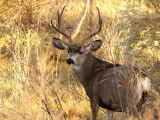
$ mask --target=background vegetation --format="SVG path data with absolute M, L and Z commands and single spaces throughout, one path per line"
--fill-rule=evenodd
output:
M 81 120 L 87 120 L 91 119 L 90 105 L 84 90 L 73 74 L 71 69 L 64 63 L 68 52 L 63 52 L 56 49 L 52 46 L 52 36 L 63 37 L 57 33 L 51 28 L 50 21 L 52 18 L 56 24 L 57 18 L 57 10 L 61 10 L 65 4 L 66 6 L 63 17 L 63 29 L 69 34 L 78 20 L 84 6 L 85 0 L 5 0 L 1 0 L 0 3 L 0 119 L 5 120 L 19 120 L 23 119 L 30 120 L 52 119 Z M 148 73 L 152 80 L 153 88 L 148 105 L 148 110 L 146 113 L 146 119 L 160 119 L 160 101 L 159 97 L 160 89 L 160 0 L 90 0 L 90 8 L 80 32 L 74 42 L 78 43 L 84 36 L 89 34 L 96 29 L 98 22 L 96 7 L 97 5 L 100 9 L 103 22 L 102 32 L 91 40 L 102 38 L 103 42 L 103 46 L 97 53 L 93 53 L 99 58 L 114 63 L 118 63 L 122 64 L 131 63 L 145 69 Z M 115 120 L 125 118 L 123 114 L 115 113 L 113 116 Z M 105 112 L 107 111 L 101 109 L 99 115 L 100 120 L 106 117 Z

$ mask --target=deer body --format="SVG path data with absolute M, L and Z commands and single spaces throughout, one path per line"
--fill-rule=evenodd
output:
M 86 93 L 90 100 L 92 112 L 92 120 L 98 120 L 97 116 L 99 107 L 107 108 L 107 111 L 124 112 L 137 116 L 141 111 L 141 109 L 146 101 L 147 100 L 151 85 L 150 80 L 144 72 L 144 71 L 131 65 L 121 66 L 123 65 L 109 63 L 101 60 L 92 55 L 91 52 L 97 51 L 102 45 L 102 40 L 98 40 L 94 41 L 87 45 L 77 44 L 72 44 L 72 39 L 77 35 L 79 31 L 75 31 L 76 30 L 80 30 L 81 26 L 87 11 L 89 0 L 86 0 L 86 4 L 79 21 L 80 27 L 77 23 L 76 27 L 70 36 L 69 36 L 61 30 L 61 17 L 64 9 L 64 7 L 60 15 L 58 12 L 58 27 L 54 26 L 51 20 L 51 23 L 53 28 L 64 36 L 69 40 L 69 44 L 62 40 L 53 37 L 52 42 L 55 47 L 59 49 L 68 51 L 67 63 L 72 67 L 74 72 L 78 79 L 85 89 Z M 99 22 L 99 26 L 97 30 L 83 40 L 82 39 L 82 44 L 86 40 L 94 36 L 101 31 L 102 26 L 102 22 L 99 9 L 97 8 L 98 12 Z
M 138 79 L 136 78 L 135 77 L 135 73 L 137 69 L 131 65 L 126 66 L 122 66 L 118 64 L 115 65 L 98 59 L 94 56 L 92 54 L 88 53 L 83 64 L 80 68 L 76 69 L 73 66 L 73 70 L 78 79 L 84 87 L 87 94 L 90 99 L 92 105 L 94 104 L 100 107 L 105 108 L 109 110 L 117 112 L 121 112 L 123 111 L 127 112 L 128 107 L 134 111 L 132 112 L 136 112 L 134 107 L 138 105 L 139 99 L 140 101 L 138 94 L 136 94 L 139 89 L 137 86 Z M 146 77 L 143 73 L 143 77 L 145 78 Z M 130 80 L 134 80 L 135 81 L 130 81 Z

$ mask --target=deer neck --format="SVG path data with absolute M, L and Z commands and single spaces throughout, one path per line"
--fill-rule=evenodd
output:
M 96 70 L 97 70 L 102 66 L 102 62 L 104 62 L 98 59 L 94 56 L 92 54 L 88 53 L 86 56 L 86 58 L 83 64 L 80 68 L 76 69 L 77 68 L 73 68 L 74 71 L 76 76 L 83 86 L 86 87 L 93 76 Z

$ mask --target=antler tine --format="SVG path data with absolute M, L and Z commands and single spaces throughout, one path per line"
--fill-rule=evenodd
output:
M 100 11 L 98 7 L 97 6 L 99 20 L 99 28 L 96 30 L 98 31 L 96 31 L 87 37 L 82 40 L 82 44 L 83 43 L 87 40 L 91 38 L 100 32 L 102 27 L 102 20 L 100 15 Z
M 55 26 L 52 21 L 54 20 L 51 20 L 51 24 L 54 29 L 59 33 L 61 34 L 69 40 L 69 44 L 73 43 L 72 42 L 72 41 L 71 37 L 61 30 L 61 20 L 63 12 L 65 8 L 65 6 L 64 6 L 60 14 L 59 15 L 59 11 L 57 12 L 58 16 L 58 27 Z
M 61 28 L 61 20 L 63 12 L 65 8 L 65 6 L 64 6 L 60 14 L 59 13 L 59 9 L 57 13 L 58 15 L 58 26 L 60 30 Z
M 90 0 L 86 0 L 85 6 L 83 10 L 80 18 L 78 22 L 74 28 L 74 29 L 71 34 L 71 39 L 74 39 L 77 35 L 79 32 L 83 22 L 85 18 L 87 13 L 87 9 L 89 8 L 89 4 Z

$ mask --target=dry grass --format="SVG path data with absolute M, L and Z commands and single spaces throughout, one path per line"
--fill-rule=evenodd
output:
M 90 104 L 84 90 L 73 74 L 71 69 L 65 64 L 66 53 L 53 48 L 51 41 L 51 36 L 63 37 L 53 31 L 50 25 L 50 20 L 54 19 L 56 23 L 56 14 L 57 10 L 62 8 L 66 4 L 66 8 L 63 19 L 64 30 L 71 31 L 76 23 L 83 8 L 85 0 L 72 0 L 68 1 L 64 0 L 46 0 L 45 2 L 41 0 L 38 1 L 34 0 L 19 1 L 15 0 L 2 0 L 0 3 L 0 72 L 0 119 L 5 120 L 19 120 L 23 119 L 30 120 L 34 120 L 49 119 L 58 120 L 62 118 L 68 120 L 72 119 L 75 120 L 87 120 L 91 119 L 91 115 Z M 82 27 L 82 30 L 75 40 L 76 43 L 87 34 L 88 34 L 95 30 L 97 26 L 97 15 L 96 6 L 100 7 L 101 14 L 103 21 L 103 27 L 102 31 L 99 35 L 94 37 L 94 39 L 102 38 L 104 41 L 102 48 L 96 55 L 98 57 L 109 62 L 122 63 L 122 64 L 127 62 L 123 59 L 122 48 L 119 43 L 123 40 L 119 38 L 119 34 L 115 34 L 114 28 L 119 21 L 120 23 L 118 12 L 126 2 L 122 0 L 113 0 L 109 1 L 105 0 L 94 0 L 93 3 L 92 10 L 90 10 Z M 160 108 L 156 107 L 160 104 L 160 99 L 151 99 L 148 112 L 146 113 L 147 119 L 158 119 Z M 99 112 L 99 120 L 106 119 L 105 110 Z M 122 115 L 118 113 L 114 113 L 114 119 L 125 119 Z M 152 7 L 146 9 L 152 11 Z M 155 96 L 155 92 L 154 94 L 151 96 Z

